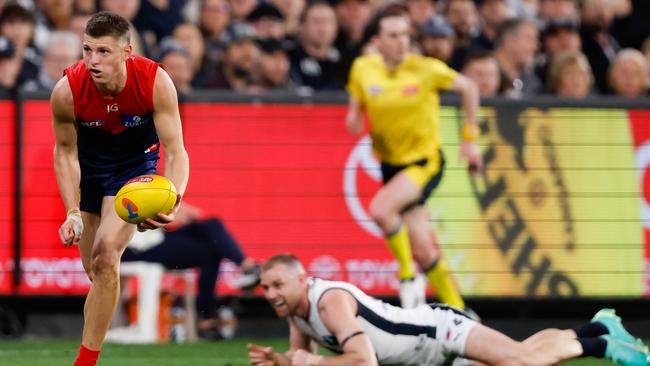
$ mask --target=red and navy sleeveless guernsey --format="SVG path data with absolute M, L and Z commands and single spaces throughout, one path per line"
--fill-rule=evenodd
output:
M 127 80 L 124 89 L 112 98 L 104 98 L 95 85 L 88 70 L 82 60 L 65 69 L 74 100 L 74 114 L 78 126 L 77 133 L 78 156 L 83 177 L 89 178 L 95 175 L 102 175 L 116 173 L 158 160 L 159 141 L 153 121 L 153 90 L 156 73 L 159 65 L 153 61 L 143 57 L 134 55 L 126 60 Z

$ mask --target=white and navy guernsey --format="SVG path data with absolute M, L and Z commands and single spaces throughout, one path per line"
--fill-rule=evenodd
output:
M 383 365 L 411 365 L 416 366 L 450 364 L 455 357 L 464 353 L 465 342 L 471 329 L 476 323 L 458 310 L 440 304 L 423 305 L 414 309 L 402 309 L 369 296 L 355 286 L 345 282 L 331 281 L 310 277 L 308 290 L 309 310 L 308 319 L 293 316 L 294 322 L 298 329 L 324 347 L 336 353 L 343 353 L 343 349 L 334 335 L 324 326 L 318 311 L 318 303 L 325 292 L 332 289 L 342 289 L 350 293 L 357 301 L 357 318 L 373 346 L 379 363 Z

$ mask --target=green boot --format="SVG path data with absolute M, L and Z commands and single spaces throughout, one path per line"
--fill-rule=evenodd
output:
M 637 339 L 633 336 L 623 327 L 622 322 L 620 317 L 616 315 L 615 309 L 603 308 L 596 313 L 590 322 L 598 322 L 605 326 L 608 330 L 609 334 L 621 341 L 632 344 L 636 343 L 643 345 L 641 341 Z
M 646 346 L 641 346 L 636 343 L 631 343 L 623 342 L 611 335 L 604 335 L 600 337 L 605 339 L 607 343 L 605 356 L 607 359 L 624 366 L 648 366 L 650 361 L 650 355 Z

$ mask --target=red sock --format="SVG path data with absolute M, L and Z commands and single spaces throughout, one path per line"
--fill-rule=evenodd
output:
M 100 350 L 91 350 L 82 345 L 80 347 L 79 353 L 75 362 L 72 366 L 95 366 L 100 354 Z

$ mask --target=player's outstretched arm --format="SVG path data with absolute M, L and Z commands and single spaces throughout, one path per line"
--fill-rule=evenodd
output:
M 325 366 L 342 366 L 346 365 L 365 366 L 378 366 L 373 346 L 361 326 L 355 315 L 357 311 L 357 302 L 349 292 L 339 289 L 333 289 L 326 292 L 319 301 L 318 308 L 321 319 L 326 327 L 336 338 L 343 347 L 344 354 L 335 356 L 320 356 L 311 354 L 304 350 L 297 350 L 292 357 L 292 366 L 308 366 L 312 365 Z
M 59 236 L 64 245 L 78 244 L 83 227 L 79 209 L 79 203 L 80 169 L 77 151 L 77 131 L 74 113 L 73 95 L 66 76 L 58 81 L 53 90 L 50 99 L 52 115 L 52 121 L 55 139 L 54 154 L 54 169 L 60 194 L 67 212 L 67 219 L 59 230 Z
M 479 106 L 479 94 L 477 86 L 471 79 L 459 74 L 454 79 L 452 86 L 452 90 L 460 92 L 462 100 L 462 106 L 465 118 L 462 133 L 461 156 L 468 161 L 470 168 L 470 172 L 473 173 L 482 170 L 483 166 L 482 156 L 477 144 L 478 139 L 480 135 L 480 131 L 477 122 L 477 117 Z
M 154 105 L 154 121 L 157 133 L 164 148 L 165 160 L 164 174 L 174 183 L 180 197 L 184 194 L 189 177 L 189 158 L 184 146 L 181 121 L 176 90 L 169 76 L 162 68 L 158 68 L 154 85 L 153 101 Z M 180 203 L 180 198 L 171 214 L 160 213 L 155 221 L 150 219 L 139 226 L 146 229 L 153 229 L 162 227 L 174 220 L 176 212 Z

